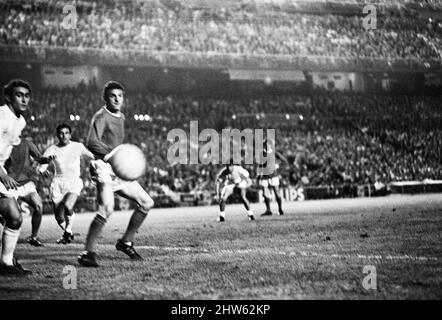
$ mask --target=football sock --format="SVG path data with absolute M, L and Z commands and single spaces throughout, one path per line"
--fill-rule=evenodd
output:
M 147 216 L 147 212 L 142 211 L 137 208 L 138 209 L 135 209 L 132 215 L 130 220 L 126 231 L 121 240 L 127 244 L 130 243 L 133 243 L 135 236 L 136 233 L 141 226 Z
M 66 213 L 65 217 L 66 223 L 66 227 L 65 231 L 71 234 L 73 234 L 72 229 L 74 218 L 74 214 L 73 211 L 71 215 L 67 215 Z
M 42 219 L 42 214 L 34 211 L 31 222 L 32 227 L 31 236 L 32 238 L 36 238 L 38 234 L 40 227 Z
M 37 210 L 34 209 L 34 211 L 32 214 L 32 218 L 31 223 L 32 227 L 31 236 L 33 238 L 37 238 L 38 232 L 40 229 L 41 221 L 42 217 L 41 206 L 38 206 Z
M 266 205 L 266 210 L 267 212 L 271 211 L 270 202 L 270 198 L 266 197 L 264 197 L 265 207 Z
M 225 213 L 226 212 L 222 211 L 219 213 L 219 217 L 220 216 L 224 218 L 225 218 Z
M 2 248 L 1 255 L 0 259 L 3 264 L 11 266 L 13 265 L 13 256 L 16 245 L 19 237 L 20 231 L 20 229 L 16 230 L 13 230 L 7 227 L 5 227 L 3 232 L 2 241 Z
M 254 214 L 252 210 L 248 210 L 247 212 L 248 216 L 253 216 Z
M 282 201 L 280 196 L 279 195 L 275 195 L 276 203 L 277 201 L 279 211 L 283 210 L 282 209 Z
M 91 252 L 95 252 L 95 246 L 97 238 L 98 238 L 102 231 L 106 223 L 106 219 L 99 215 L 96 215 L 90 226 L 86 239 L 85 250 Z
M 63 231 L 65 231 L 66 227 L 66 222 L 64 221 L 60 223 L 58 223 L 58 224 Z

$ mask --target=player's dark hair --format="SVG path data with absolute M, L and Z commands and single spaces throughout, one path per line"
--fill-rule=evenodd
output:
M 125 91 L 124 88 L 119 82 L 115 81 L 110 81 L 105 84 L 103 89 L 103 93 L 102 97 L 105 102 L 106 100 L 106 99 L 108 91 L 115 89 L 119 89 L 123 91 L 123 92 Z
M 29 89 L 29 93 L 32 94 L 32 90 L 30 85 L 26 81 L 19 79 L 14 79 L 12 80 L 4 86 L 3 91 L 3 95 L 6 97 L 11 98 L 14 92 L 14 89 L 18 87 L 22 87 L 27 89 L 28 91 Z
M 56 133 L 58 134 L 60 133 L 62 129 L 67 128 L 69 130 L 70 134 L 72 133 L 72 129 L 68 124 L 64 123 L 63 123 L 59 125 L 58 125 L 56 129 Z

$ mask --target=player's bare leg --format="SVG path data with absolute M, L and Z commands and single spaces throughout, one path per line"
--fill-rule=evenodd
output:
M 245 208 L 246 208 L 249 220 L 255 220 L 254 217 L 253 211 L 250 208 L 250 204 L 246 197 L 246 188 L 239 188 L 239 192 L 241 200 Z
M 224 222 L 225 220 L 225 211 L 227 200 L 231 195 L 233 192 L 233 187 L 231 186 L 226 186 L 222 189 L 221 194 L 219 204 L 220 211 L 218 219 L 218 222 Z
M 64 211 L 64 206 L 62 202 L 57 203 L 53 202 L 54 216 L 57 223 L 63 231 L 64 233 L 66 226 Z
M 90 226 L 86 239 L 85 247 L 85 251 L 79 256 L 78 262 L 83 265 L 89 267 L 98 267 L 96 260 L 95 246 L 98 238 L 102 232 L 107 220 L 113 212 L 114 206 L 114 193 L 112 189 L 112 185 L 109 183 L 97 183 L 97 198 L 99 207 L 99 211 L 92 222 Z
M 0 259 L 0 275 L 5 274 L 25 275 L 31 273 L 29 270 L 25 270 L 17 261 L 14 257 L 14 253 L 19 236 L 22 223 L 22 216 L 18 207 L 17 201 L 13 198 L 0 198 L 0 211 L 5 223 L 2 238 L 2 245 Z
M 226 199 L 222 198 L 221 197 L 219 204 L 220 212 L 218 220 L 220 222 L 224 222 L 225 220 L 225 211 L 226 203 Z
M 282 209 L 282 200 L 280 192 L 279 186 L 271 186 L 271 187 L 273 190 L 275 197 L 275 199 L 278 205 L 278 209 L 279 215 L 283 215 L 284 213 Z
M 117 250 L 121 251 L 127 254 L 131 259 L 136 260 L 140 260 L 143 258 L 134 250 L 133 246 L 135 235 L 138 230 L 141 226 L 148 214 L 149 210 L 153 207 L 154 203 L 153 201 L 146 191 L 137 183 L 131 183 L 123 189 L 116 192 L 118 194 L 123 197 L 136 202 L 138 206 L 134 211 L 132 215 L 125 233 L 121 239 L 117 242 L 116 246 Z
M 266 211 L 265 212 L 260 215 L 262 216 L 267 216 L 272 215 L 271 206 L 271 200 L 269 187 L 263 187 L 263 192 L 264 202 L 266 207 Z
M 59 243 L 66 244 L 71 243 L 74 238 L 74 234 L 72 230 L 73 223 L 74 219 L 74 207 L 76 202 L 78 198 L 78 195 L 74 193 L 67 193 L 62 201 L 59 206 L 62 207 L 62 211 L 64 215 L 63 219 L 65 227 L 64 231 L 63 236 L 59 241 Z
M 28 195 L 22 198 L 32 209 L 31 227 L 32 227 L 31 231 L 31 235 L 28 240 L 28 243 L 36 247 L 40 247 L 44 245 L 38 239 L 38 235 L 42 220 L 43 206 L 41 198 L 38 193 L 33 192 Z

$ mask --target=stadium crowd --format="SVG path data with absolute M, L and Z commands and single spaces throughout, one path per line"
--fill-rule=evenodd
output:
M 141 93 L 128 93 L 124 111 L 127 121 L 127 141 L 139 145 L 145 153 L 149 164 L 149 169 L 142 181 L 147 187 L 164 186 L 173 191 L 189 192 L 199 188 L 213 189 L 216 172 L 220 169 L 220 165 L 182 165 L 168 162 L 167 151 L 171 144 L 167 139 L 168 131 L 174 128 L 182 128 L 188 133 L 190 120 L 197 120 L 199 129 L 213 128 L 219 132 L 224 128 L 262 128 L 262 121 L 270 114 L 293 115 L 284 123 L 277 121 L 273 123 L 266 122 L 265 126 L 276 129 L 276 148 L 286 156 L 288 163 L 280 163 L 280 171 L 284 185 L 325 186 L 346 184 L 359 185 L 400 181 L 432 179 L 442 179 L 442 142 L 440 96 L 384 96 L 337 93 L 307 95 L 267 96 L 232 100 L 214 99 L 195 100 L 188 97 Z M 68 122 L 74 129 L 73 140 L 85 142 L 89 123 L 93 114 L 102 103 L 97 89 L 51 89 L 36 91 L 33 99 L 32 114 L 28 118 L 30 135 L 41 151 L 56 141 L 54 131 L 57 123 Z M 147 115 L 148 121 L 134 120 L 137 115 Z M 255 178 L 254 165 L 246 165 L 251 172 Z M 241 113 L 248 116 L 239 121 L 237 115 Z M 84 170 L 84 179 L 88 181 L 88 170 Z
M 258 11 L 245 7 L 199 8 L 179 6 L 166 6 L 158 2 L 96 1 L 76 3 L 78 17 L 74 28 L 65 29 L 64 24 L 67 16 L 62 11 L 62 2 L 46 2 L 24 3 L 13 1 L 0 2 L 0 45 L 87 48 L 114 50 L 129 50 L 258 55 L 276 54 L 281 55 L 354 57 L 363 58 L 406 58 L 425 59 L 441 57 L 442 24 L 437 20 L 431 20 L 394 13 L 378 13 L 376 29 L 366 31 L 362 25 L 363 16 L 348 16 L 332 14 L 317 15 L 279 11 Z

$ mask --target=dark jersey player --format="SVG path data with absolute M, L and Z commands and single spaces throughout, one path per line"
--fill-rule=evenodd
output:
M 18 199 L 25 201 L 32 208 L 32 218 L 31 222 L 32 228 L 31 235 L 27 240 L 30 245 L 38 247 L 43 246 L 40 240 L 37 238 L 41 223 L 43 207 L 42 200 L 37 191 L 35 182 L 36 178 L 36 172 L 32 166 L 31 157 L 40 164 L 45 164 L 51 161 L 51 157 L 43 157 L 41 153 L 35 145 L 27 137 L 22 137 L 20 144 L 14 147 L 9 158 L 5 164 L 5 168 L 8 173 L 20 186 L 17 190 Z
M 133 246 L 135 235 L 145 219 L 149 211 L 155 203 L 137 181 L 125 181 L 117 177 L 107 161 L 124 141 L 124 115 L 120 112 L 124 102 L 124 87 L 114 80 L 106 84 L 103 91 L 103 98 L 106 104 L 96 112 L 92 119 L 87 139 L 86 147 L 93 153 L 97 160 L 91 162 L 91 174 L 96 183 L 99 211 L 90 226 L 86 240 L 85 251 L 79 256 L 78 261 L 81 265 L 89 267 L 97 267 L 95 247 L 97 240 L 114 209 L 114 193 L 133 201 L 138 205 L 131 217 L 125 233 L 117 242 L 116 249 L 126 254 L 133 260 L 142 260 L 141 256 L 136 252 Z
M 270 208 L 271 198 L 271 194 L 273 190 L 278 207 L 279 215 L 283 215 L 284 213 L 282 209 L 282 201 L 279 187 L 280 183 L 279 174 L 276 172 L 279 166 L 277 162 L 275 165 L 275 169 L 272 173 L 268 174 L 263 174 L 263 168 L 260 164 L 257 169 L 257 178 L 259 184 L 263 190 L 264 201 L 266 206 L 266 211 L 260 216 L 265 216 L 272 215 L 271 206 Z M 273 150 L 268 144 L 266 139 L 264 145 L 263 156 L 267 158 L 267 157 L 271 156 L 271 153 L 274 153 L 275 159 L 282 161 L 287 162 L 287 160 L 279 151 Z

